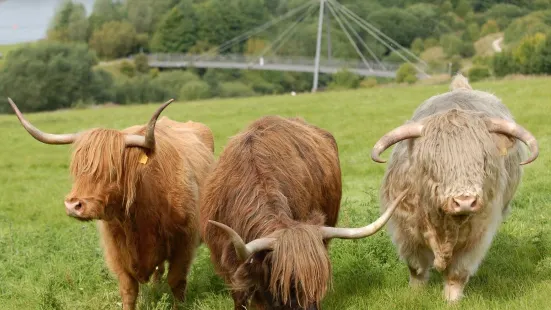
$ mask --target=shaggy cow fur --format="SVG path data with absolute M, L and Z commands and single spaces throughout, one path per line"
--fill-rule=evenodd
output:
M 80 221 L 97 220 L 107 267 L 117 275 L 124 310 L 135 310 L 140 283 L 146 283 L 154 273 L 154 282 L 163 275 L 165 261 L 169 262 L 168 281 L 176 301 L 184 301 L 187 282 L 187 277 L 196 249 L 200 243 L 198 205 L 201 187 L 214 161 L 212 133 L 207 126 L 194 122 L 180 123 L 164 117 L 155 126 L 155 146 L 153 150 L 125 145 L 125 134 L 145 135 L 146 125 L 133 126 L 121 131 L 109 129 L 94 128 L 83 132 L 72 142 L 74 149 L 71 160 L 70 170 L 73 181 L 72 189 L 66 197 L 66 205 L 74 207 L 66 212 Z
M 400 141 L 396 144 L 391 156 L 381 189 L 381 210 L 385 210 L 399 192 L 408 188 L 408 194 L 396 210 L 387 227 L 401 257 L 409 265 L 411 286 L 423 285 L 428 281 L 429 269 L 433 266 L 444 275 L 445 285 L 444 294 L 447 301 L 457 301 L 462 297 L 464 288 L 470 276 L 474 274 L 484 257 L 503 218 L 507 213 L 509 205 L 520 182 L 522 173 L 520 163 L 525 154 L 520 141 L 507 135 L 490 132 L 483 117 L 493 117 L 513 121 L 512 115 L 496 96 L 482 91 L 472 90 L 466 78 L 459 74 L 452 82 L 450 92 L 430 98 L 415 111 L 411 121 L 423 124 L 422 137 Z M 452 198 L 466 196 L 479 198 L 475 201 L 480 210 L 465 214 L 454 214 L 450 209 Z
M 212 261 L 217 271 L 231 287 L 236 309 L 246 309 L 249 299 L 260 309 L 317 309 L 331 282 L 331 267 L 325 242 L 317 226 L 334 226 L 337 221 L 341 197 L 341 173 L 336 141 L 330 133 L 296 118 L 288 119 L 276 116 L 269 116 L 258 119 L 243 132 L 233 137 L 226 146 L 216 166 L 207 179 L 201 202 L 201 230 L 204 241 L 210 249 Z M 254 253 L 244 261 L 240 261 L 230 240 L 223 230 L 213 225 L 209 225 L 209 220 L 218 221 L 231 227 L 247 242 L 262 237 L 276 237 L 273 249 Z

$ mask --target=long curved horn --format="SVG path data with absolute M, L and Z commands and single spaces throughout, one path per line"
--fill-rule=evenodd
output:
M 489 118 L 486 120 L 490 121 L 489 132 L 501 133 L 515 137 L 525 143 L 530 149 L 531 155 L 528 159 L 520 163 L 520 165 L 524 165 L 532 162 L 538 157 L 539 153 L 539 148 L 538 143 L 534 135 L 520 125 L 514 122 L 502 119 L 496 118 Z
M 366 237 L 372 235 L 378 231 L 386 224 L 401 201 L 405 196 L 408 190 L 403 190 L 393 202 L 391 206 L 375 221 L 367 226 L 358 228 L 323 227 L 321 228 L 324 239 L 340 238 L 341 239 L 358 239 Z
M 53 144 L 57 145 L 64 144 L 70 144 L 75 141 L 79 134 L 52 134 L 43 132 L 38 129 L 25 119 L 20 111 L 12 99 L 8 97 L 9 104 L 10 104 L 20 122 L 27 132 L 37 140 L 43 143 L 48 144 Z
M 392 145 L 398 142 L 406 139 L 420 137 L 424 125 L 417 123 L 408 123 L 396 128 L 389 132 L 379 139 L 372 149 L 371 156 L 372 160 L 376 162 L 383 163 L 387 161 L 381 159 L 379 155 Z
M 224 224 L 209 219 L 209 223 L 210 223 L 220 228 L 225 231 L 230 238 L 235 249 L 238 257 L 241 262 L 245 261 L 250 255 L 254 253 L 262 250 L 271 249 L 273 242 L 277 239 L 273 238 L 262 238 L 256 239 L 246 244 L 244 242 L 237 232 L 236 232 L 231 228 Z
M 131 134 L 125 136 L 125 142 L 126 146 L 134 146 L 141 147 L 152 150 L 155 146 L 155 136 L 154 132 L 156 123 L 159 116 L 162 112 L 168 105 L 174 101 L 174 99 L 170 99 L 158 108 L 153 115 L 148 123 L 145 136 Z

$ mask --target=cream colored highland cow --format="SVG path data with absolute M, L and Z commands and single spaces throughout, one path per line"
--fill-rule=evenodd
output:
M 381 189 L 381 210 L 385 210 L 398 194 L 405 190 L 409 191 L 388 222 L 388 230 L 401 258 L 408 265 L 410 273 L 409 283 L 413 287 L 422 286 L 428 281 L 430 268 L 435 267 L 444 277 L 444 297 L 450 302 L 461 300 L 465 286 L 471 276 L 475 273 L 488 250 L 521 180 L 523 165 L 534 161 L 538 155 L 538 144 L 533 135 L 515 122 L 509 110 L 497 97 L 489 93 L 472 89 L 465 77 L 460 74 L 454 77 L 449 92 L 429 98 L 416 110 L 410 121 L 384 135 L 375 145 L 372 152 L 372 159 L 377 162 L 384 162 L 378 156 L 391 145 L 396 144 L 390 158 Z M 532 155 L 528 159 L 520 141 L 529 146 Z

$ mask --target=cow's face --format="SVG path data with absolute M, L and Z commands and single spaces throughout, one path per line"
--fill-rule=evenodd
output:
M 67 215 L 83 221 L 99 219 L 108 219 L 114 216 L 114 212 L 120 212 L 120 208 L 122 197 L 121 192 L 125 185 L 123 181 L 124 175 L 123 167 L 125 147 L 123 135 L 119 131 L 100 129 L 96 129 L 83 134 L 75 142 L 71 165 L 71 175 L 73 179 L 72 190 L 66 195 L 64 203 Z
M 286 300 L 276 289 L 272 288 L 270 284 L 273 273 L 273 251 L 265 250 L 254 254 L 245 262 L 240 265 L 233 279 L 241 285 L 243 290 L 247 292 L 247 297 L 256 308 L 267 310 L 318 310 L 317 304 L 311 302 L 306 305 L 300 305 L 297 299 L 297 289 L 293 278 L 289 279 L 290 286 L 288 290 L 288 297 Z
M 434 202 L 447 214 L 461 215 L 480 212 L 486 203 L 494 198 L 497 184 L 500 180 L 500 173 L 504 168 L 503 156 L 515 145 L 513 139 L 501 134 L 490 132 L 485 121 L 475 114 L 464 111 L 452 110 L 451 111 L 430 117 L 423 122 L 423 128 L 422 137 L 410 141 L 414 170 L 414 175 L 420 178 L 416 183 L 419 187 L 418 191 L 424 198 Z
M 92 129 L 84 132 L 65 134 L 55 134 L 43 132 L 26 120 L 13 101 L 7 98 L 21 124 L 31 136 L 42 143 L 54 145 L 67 144 L 73 144 L 75 148 L 73 154 L 71 164 L 71 173 L 73 180 L 73 187 L 70 193 L 66 196 L 65 203 L 67 214 L 81 220 L 104 219 L 114 216 L 119 210 L 109 207 L 122 203 L 126 204 L 127 210 L 133 200 L 135 193 L 135 185 L 137 178 L 136 166 L 140 152 L 133 151 L 131 156 L 125 153 L 127 148 L 137 147 L 144 151 L 152 151 L 155 147 L 155 125 L 160 114 L 174 99 L 169 100 L 157 109 L 145 127 L 144 135 L 133 134 L 107 129 Z
M 232 261 L 238 265 L 232 277 L 232 286 L 236 292 L 240 292 L 243 305 L 249 299 L 257 308 L 275 310 L 311 310 L 317 308 L 331 283 L 331 267 L 322 231 L 319 226 L 307 224 L 295 224 L 290 227 L 280 229 L 263 238 L 257 239 L 246 245 L 234 230 L 220 223 L 215 224 L 224 229 L 233 241 L 227 247 L 222 255 L 227 258 L 236 257 Z

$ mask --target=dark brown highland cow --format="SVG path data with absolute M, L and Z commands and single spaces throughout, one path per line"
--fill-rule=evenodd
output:
M 157 121 L 158 116 L 171 101 L 159 107 L 147 125 L 133 126 L 121 131 L 109 129 L 94 128 L 80 133 L 58 135 L 41 132 L 24 119 L 17 107 L 10 99 L 10 104 L 24 127 L 35 139 L 47 144 L 73 144 L 74 148 L 71 161 L 70 170 L 74 186 L 65 199 L 66 214 L 82 221 L 97 220 L 107 265 L 117 276 L 124 309 L 135 309 L 140 283 L 146 283 L 152 275 L 157 282 L 164 272 L 164 262 L 169 262 L 168 281 L 176 301 L 184 301 L 187 282 L 187 275 L 197 247 L 200 241 L 198 207 L 201 186 L 214 161 L 212 133 L 206 125 L 193 122 L 180 123 L 165 117 Z
M 363 228 L 335 228 L 341 201 L 341 172 L 336 141 L 330 133 L 296 118 L 288 119 L 276 116 L 267 116 L 254 122 L 244 131 L 231 139 L 222 153 L 216 166 L 207 179 L 201 198 L 201 233 L 211 252 L 211 257 L 217 272 L 231 286 L 235 309 L 247 309 L 250 300 L 258 309 L 319 309 L 322 300 L 331 282 L 331 268 L 327 250 L 328 241 L 332 238 L 343 238 L 352 239 L 366 237 L 376 232 L 386 223 L 393 211 L 392 207 L 373 223 Z
M 522 173 L 521 165 L 532 162 L 538 155 L 538 145 L 534 136 L 514 121 L 507 107 L 495 96 L 486 92 L 473 90 L 465 77 L 457 74 L 451 85 L 451 91 L 428 99 L 415 112 L 411 121 L 384 135 L 376 144 L 372 153 L 373 161 L 384 162 L 378 157 L 384 150 L 396 143 L 381 188 L 381 211 L 385 210 L 399 193 L 407 189 L 407 194 L 388 223 L 388 229 L 402 259 L 407 263 L 410 273 L 410 285 L 414 287 L 426 284 L 429 277 L 429 269 L 433 266 L 444 275 L 444 296 L 448 302 L 461 300 L 467 281 L 476 271 L 484 257 L 519 185 Z M 531 151 L 531 156 L 522 162 L 525 152 L 519 140 L 527 144 Z

